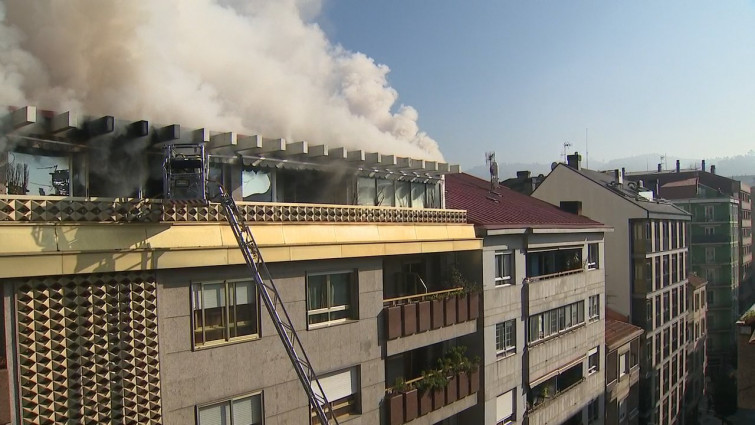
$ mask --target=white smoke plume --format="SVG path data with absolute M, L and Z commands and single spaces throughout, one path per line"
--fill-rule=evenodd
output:
M 70 110 L 166 124 L 176 123 L 190 126 L 297 140 L 434 160 L 443 160 L 436 142 L 417 127 L 418 112 L 410 106 L 396 105 L 398 94 L 386 81 L 389 68 L 360 53 L 351 52 L 330 42 L 322 30 L 310 20 L 320 12 L 319 0 L 265 0 L 249 1 L 215 0 L 108 1 L 102 0 L 7 0 L 0 4 L 0 105 L 34 105 L 45 109 Z

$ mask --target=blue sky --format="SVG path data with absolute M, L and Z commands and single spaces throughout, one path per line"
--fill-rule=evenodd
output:
M 328 0 L 318 22 L 331 40 L 349 50 L 361 52 L 390 67 L 389 82 L 399 93 L 399 102 L 419 110 L 419 126 L 438 142 L 447 160 L 467 168 L 484 162 L 484 151 L 496 150 L 499 162 L 549 162 L 559 160 L 565 141 L 573 144 L 572 150 L 584 151 L 587 127 L 590 159 L 605 160 L 653 152 L 683 157 L 710 157 L 743 154 L 755 147 L 755 1 L 499 1 L 403 0 L 360 1 Z

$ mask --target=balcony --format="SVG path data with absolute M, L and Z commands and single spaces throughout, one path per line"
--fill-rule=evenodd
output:
M 427 416 L 423 423 L 436 423 L 472 406 L 477 403 L 477 397 L 473 396 L 480 390 L 480 368 L 478 359 L 470 360 L 465 354 L 465 347 L 456 346 L 439 359 L 437 368 L 423 370 L 420 377 L 405 381 L 401 378 L 397 379 L 393 387 L 386 389 L 386 396 L 384 402 L 389 425 L 396 425 L 413 422 L 417 418 Z
M 218 203 L 199 201 L 173 201 L 161 199 L 121 198 L 86 198 L 51 196 L 0 195 L 0 223 L 19 222 L 111 223 L 216 222 L 226 222 L 223 207 Z M 342 205 L 249 202 L 236 202 L 245 221 L 252 222 L 373 223 L 466 223 L 466 210 L 424 209 Z
M 389 299 L 384 300 L 385 333 L 386 339 L 390 341 L 419 334 L 430 333 L 459 324 L 471 322 L 474 331 L 480 310 L 480 293 L 475 291 L 467 292 L 461 287 Z
M 604 389 L 603 374 L 597 374 L 586 377 L 581 376 L 581 366 L 578 372 L 569 373 L 569 376 L 552 378 L 546 381 L 533 386 L 527 395 L 527 409 L 526 416 L 530 425 L 563 423 L 584 407 L 587 401 L 597 397 Z

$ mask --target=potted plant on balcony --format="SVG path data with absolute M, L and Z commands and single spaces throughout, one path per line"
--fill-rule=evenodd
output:
M 455 369 L 455 365 L 451 356 L 450 353 L 438 360 L 439 371 L 447 378 L 447 384 L 445 388 L 446 402 L 448 404 L 455 402 L 458 398 L 457 376 Z
M 402 391 L 404 396 L 404 422 L 408 422 L 414 419 L 418 416 L 418 391 L 414 384 L 406 384 L 406 388 Z
M 432 394 L 433 406 L 433 410 L 436 410 L 446 405 L 445 396 L 445 389 L 448 384 L 447 378 L 443 372 L 439 370 L 433 370 L 428 373 L 425 379 L 428 380 L 428 387 Z
M 429 377 L 429 373 L 427 371 L 423 371 L 422 375 L 422 379 L 416 383 L 416 387 L 418 392 L 419 400 L 419 415 L 422 416 L 428 413 L 433 410 L 433 406 L 432 387 Z
M 474 320 L 478 319 L 479 315 L 480 307 L 480 295 L 481 289 L 480 285 L 476 283 L 472 283 L 464 289 L 468 292 L 468 320 Z
M 403 392 L 408 388 L 403 378 L 397 378 L 387 397 L 388 416 L 390 425 L 399 425 L 404 423 L 404 396 Z
M 474 356 L 468 363 L 469 367 L 470 387 L 470 393 L 475 393 L 479 391 L 480 385 L 480 356 Z
M 401 318 L 402 314 L 402 307 L 399 305 L 393 305 L 395 306 L 390 306 L 385 309 L 385 313 L 386 333 L 387 339 L 396 339 L 402 335 L 402 322 Z

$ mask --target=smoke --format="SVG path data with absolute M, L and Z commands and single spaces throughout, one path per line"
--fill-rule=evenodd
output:
M 35 105 L 46 109 L 79 111 L 169 124 L 174 123 L 217 130 L 276 137 L 419 158 L 443 160 L 436 142 L 417 127 L 418 112 L 410 106 L 397 105 L 398 94 L 387 82 L 389 68 L 360 53 L 351 52 L 329 41 L 322 30 L 310 20 L 320 12 L 320 2 L 305 0 L 269 0 L 245 1 L 219 0 L 108 1 L 98 0 L 52 0 L 46 1 L 6 0 L 0 7 L 0 105 Z

